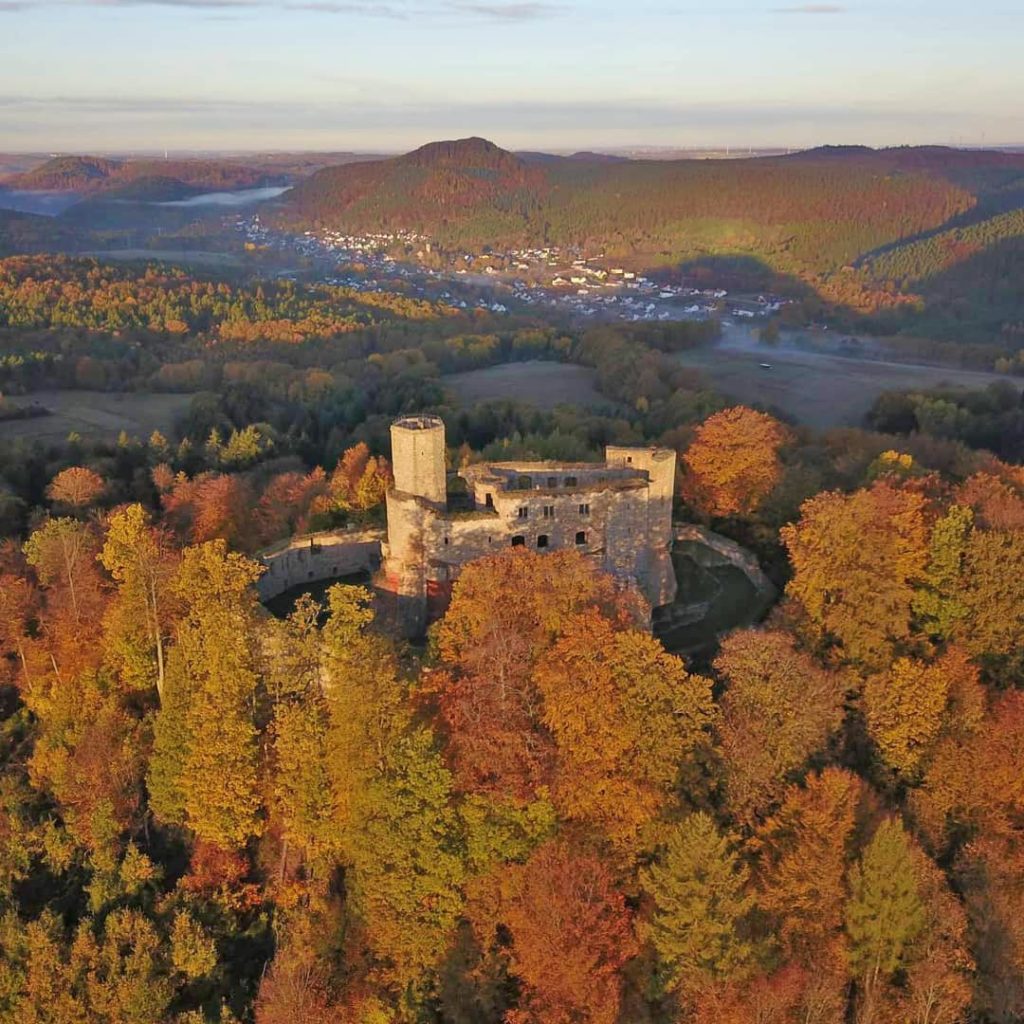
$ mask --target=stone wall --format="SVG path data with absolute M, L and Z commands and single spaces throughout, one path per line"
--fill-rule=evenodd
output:
M 778 595 L 777 589 L 764 572 L 754 554 L 736 542 L 699 525 L 693 524 L 679 524 L 674 529 L 674 541 L 679 542 L 689 541 L 702 544 L 712 550 L 724 560 L 744 572 L 750 580 L 756 590 L 768 600 L 774 600 Z
M 362 572 L 373 573 L 380 567 L 385 530 L 378 529 L 328 531 L 292 537 L 287 541 L 258 553 L 257 557 L 267 569 L 256 585 L 260 601 L 267 601 L 295 586 L 352 575 Z

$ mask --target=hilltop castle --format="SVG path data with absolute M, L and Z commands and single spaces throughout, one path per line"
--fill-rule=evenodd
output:
M 400 418 L 391 427 L 394 486 L 387 495 L 387 540 L 383 547 L 384 588 L 396 596 L 402 630 L 409 635 L 422 634 L 430 613 L 444 610 L 453 582 L 466 562 L 519 545 L 538 551 L 574 548 L 617 577 L 634 581 L 653 607 L 669 604 L 676 594 L 676 582 L 670 555 L 676 455 L 672 450 L 653 447 L 607 446 L 604 463 L 513 462 L 472 464 L 459 471 L 467 493 L 449 495 L 445 461 L 445 428 L 439 416 L 420 415 Z

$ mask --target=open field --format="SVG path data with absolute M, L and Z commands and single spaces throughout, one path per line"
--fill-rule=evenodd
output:
M 106 261 L 156 261 L 181 265 L 191 265 L 233 269 L 243 266 L 243 262 L 240 256 L 234 253 L 200 250 L 121 249 L 117 250 L 97 250 L 82 254 Z
M 678 357 L 683 364 L 701 371 L 716 390 L 739 402 L 780 410 L 797 421 L 816 428 L 859 425 L 878 395 L 887 390 L 930 389 L 949 386 L 973 389 L 982 388 L 995 381 L 1010 381 L 1020 388 L 1024 381 L 996 374 L 945 367 L 914 365 L 877 360 L 852 358 L 791 348 L 761 347 L 755 350 L 733 346 L 727 342 L 723 345 L 680 353 Z M 770 363 L 771 369 L 762 368 L 761 363 Z
M 187 409 L 192 396 L 188 394 L 115 393 L 83 390 L 43 390 L 24 396 L 12 396 L 7 399 L 10 403 L 25 406 L 37 404 L 49 410 L 52 415 L 4 421 L 0 421 L 0 440 L 19 438 L 46 440 L 63 440 L 72 432 L 91 438 L 116 438 L 122 430 L 130 436 L 145 440 L 155 428 L 169 434 L 177 417 Z
M 443 382 L 453 393 L 459 404 L 467 405 L 493 400 L 512 400 L 548 410 L 562 404 L 590 407 L 609 407 L 614 404 L 596 390 L 593 370 L 575 365 L 536 360 L 495 365 L 487 368 L 450 375 L 443 378 Z

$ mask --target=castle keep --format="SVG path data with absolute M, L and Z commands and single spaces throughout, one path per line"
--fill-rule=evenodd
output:
M 675 596 L 676 582 L 670 555 L 676 456 L 673 450 L 651 447 L 608 446 L 604 463 L 513 462 L 473 464 L 459 472 L 467 493 L 449 495 L 445 465 L 445 429 L 440 417 L 423 415 L 400 418 L 391 427 L 394 486 L 387 496 L 387 543 L 383 546 L 385 587 L 396 596 L 403 631 L 412 636 L 423 632 L 430 611 L 441 611 L 463 564 L 517 545 L 540 551 L 575 548 L 616 577 L 635 581 L 653 608 L 670 602 Z

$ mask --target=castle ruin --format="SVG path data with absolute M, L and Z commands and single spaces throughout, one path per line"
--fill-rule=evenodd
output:
M 419 415 L 400 418 L 391 427 L 394 485 L 387 495 L 387 542 L 383 546 L 383 584 L 396 598 L 399 628 L 409 636 L 421 635 L 429 619 L 446 608 L 452 584 L 466 562 L 516 546 L 542 551 L 575 548 L 609 574 L 636 583 L 653 608 L 672 602 L 677 586 L 670 554 L 672 539 L 672 506 L 676 467 L 675 451 L 654 447 L 607 446 L 604 463 L 511 462 L 471 464 L 460 471 L 466 493 L 449 494 L 445 460 L 445 427 L 439 416 Z

